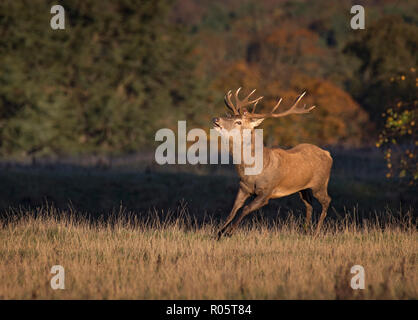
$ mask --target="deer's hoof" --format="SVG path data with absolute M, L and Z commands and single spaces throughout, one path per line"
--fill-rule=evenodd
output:
M 218 236 L 218 241 L 223 237 L 226 235 L 226 230 L 224 229 L 220 230 L 219 229 Z
M 217 235 L 217 239 L 218 241 L 223 237 L 231 237 L 232 235 L 232 231 L 227 229 L 222 229 L 224 230 L 220 230 Z
M 223 235 L 226 237 L 231 237 L 232 235 L 232 231 L 231 230 L 227 230 Z
M 217 234 L 217 240 L 219 241 L 221 239 L 224 234 L 224 230 L 220 230 Z

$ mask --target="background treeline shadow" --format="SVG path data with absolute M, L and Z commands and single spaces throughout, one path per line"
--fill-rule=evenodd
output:
M 238 188 L 238 177 L 232 165 L 191 165 L 160 166 L 153 162 L 153 154 L 118 158 L 82 159 L 50 162 L 46 160 L 28 164 L 2 163 L 0 167 L 0 210 L 4 216 L 13 208 L 23 211 L 37 207 L 51 205 L 66 212 L 71 211 L 81 215 L 86 214 L 93 218 L 129 213 L 143 218 L 150 215 L 170 216 L 175 217 L 186 212 L 197 221 L 208 219 L 220 220 L 225 219 L 231 208 Z M 373 149 L 360 149 L 356 150 L 331 150 L 334 160 L 329 189 L 332 201 L 328 214 L 329 219 L 341 218 L 350 215 L 359 219 L 385 215 L 389 212 L 393 215 L 402 214 L 409 211 L 414 215 L 413 209 L 416 204 L 416 190 L 412 188 L 405 188 L 396 181 L 384 179 L 385 164 L 380 154 Z M 268 219 L 293 215 L 297 217 L 304 215 L 304 207 L 297 194 L 272 201 L 252 216 L 262 216 Z M 315 208 L 317 214 L 321 207 L 317 202 Z

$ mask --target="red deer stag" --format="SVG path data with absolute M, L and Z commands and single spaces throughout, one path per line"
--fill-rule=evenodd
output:
M 321 204 L 322 210 L 315 233 L 317 235 L 326 216 L 331 199 L 328 194 L 327 189 L 331 167 L 333 161 L 329 152 L 311 144 L 301 144 L 288 150 L 263 147 L 263 167 L 261 173 L 254 175 L 245 175 L 244 171 L 246 163 L 236 165 L 237 170 L 240 177 L 239 189 L 232 209 L 223 226 L 218 233 L 218 240 L 224 235 L 231 235 L 243 218 L 252 212 L 266 205 L 270 199 L 282 197 L 298 192 L 306 208 L 306 217 L 305 230 L 310 227 L 312 211 L 312 194 Z M 249 99 L 255 90 L 242 100 L 238 97 L 241 88 L 235 91 L 235 104 L 231 101 L 232 95 L 231 90 L 225 96 L 225 104 L 234 113 L 225 117 L 218 117 L 213 119 L 214 129 L 227 132 L 237 128 L 241 135 L 244 129 L 249 129 L 253 139 L 254 133 L 254 128 L 267 118 L 276 118 L 294 114 L 300 114 L 309 113 L 315 106 L 307 108 L 298 105 L 305 93 L 301 94 L 292 107 L 283 112 L 275 113 L 282 100 L 281 98 L 270 113 L 255 113 L 256 105 L 263 97 L 250 101 Z M 237 219 L 233 223 L 234 217 L 250 195 L 255 195 L 254 200 L 244 207 Z M 248 112 L 244 107 L 253 104 L 252 112 Z M 232 152 L 231 143 L 230 144 L 230 152 Z M 254 153 L 254 147 L 252 143 L 252 148 Z

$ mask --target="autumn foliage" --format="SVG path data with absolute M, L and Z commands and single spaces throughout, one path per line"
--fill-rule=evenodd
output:
M 305 91 L 304 103 L 316 105 L 316 110 L 309 115 L 267 120 L 263 123 L 266 144 L 288 146 L 303 142 L 351 147 L 373 144 L 383 123 L 380 115 L 391 103 L 406 102 L 385 86 L 383 79 L 400 72 L 403 67 L 416 67 L 417 28 L 409 2 L 399 4 L 397 18 L 385 17 L 391 1 L 369 4 L 368 11 L 373 13 L 364 32 L 355 32 L 350 27 L 350 6 L 344 2 L 316 1 L 241 1 L 237 0 L 209 1 L 180 0 L 168 2 L 162 0 L 144 1 L 139 6 L 135 1 L 105 2 L 78 0 L 64 3 L 70 27 L 63 32 L 52 32 L 43 20 L 50 9 L 48 1 L 34 1 L 30 8 L 17 1 L 0 2 L 0 155 L 6 157 L 34 157 L 56 155 L 105 154 L 123 154 L 153 149 L 155 132 L 161 128 L 176 128 L 178 120 L 187 120 L 188 126 L 209 129 L 211 118 L 224 113 L 223 96 L 228 90 L 243 87 L 243 91 L 257 89 L 257 94 L 265 96 L 259 108 L 270 108 L 280 96 L 284 99 L 281 109 L 289 106 L 298 95 Z M 389 121 L 384 139 L 394 127 Z
M 379 136 L 376 146 L 383 149 L 388 169 L 387 178 L 397 177 L 403 178 L 410 184 L 416 184 L 418 180 L 418 164 L 417 160 L 418 152 L 418 141 L 417 120 L 418 101 L 416 97 L 403 95 L 398 97 L 394 100 L 389 102 L 387 110 L 381 114 L 385 121 L 385 126 Z M 391 90 L 399 92 L 401 88 L 414 88 L 418 87 L 418 80 L 415 68 L 411 68 L 408 72 L 397 75 L 388 80 Z
M 266 133 L 266 139 L 270 145 L 290 145 L 302 142 L 308 142 L 320 144 L 333 145 L 339 144 L 349 146 L 360 145 L 363 137 L 364 129 L 368 122 L 368 115 L 352 98 L 349 94 L 329 81 L 323 79 L 310 77 L 300 73 L 292 74 L 285 82 L 279 78 L 275 81 L 270 82 L 261 76 L 260 68 L 255 65 L 249 65 L 244 60 L 229 67 L 219 81 L 218 87 L 236 88 L 242 86 L 247 92 L 257 87 L 258 93 L 264 97 L 257 107 L 260 110 L 269 111 L 279 98 L 283 98 L 283 102 L 280 108 L 287 109 L 301 93 L 306 90 L 307 94 L 303 99 L 303 103 L 317 106 L 310 115 L 295 115 L 281 119 L 268 119 L 262 126 Z

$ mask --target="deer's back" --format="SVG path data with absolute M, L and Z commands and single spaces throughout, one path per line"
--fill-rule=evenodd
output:
M 309 157 L 312 157 L 312 160 L 319 160 L 327 162 L 327 161 L 332 160 L 331 156 L 329 152 L 317 146 L 310 144 L 300 144 L 288 150 L 280 149 L 282 152 L 282 154 L 285 158 L 287 156 L 291 157 L 295 156 L 298 157 L 302 157 L 306 159 Z
M 267 169 L 275 179 L 276 186 L 274 192 L 274 197 L 279 197 L 291 194 L 301 190 L 309 188 L 314 189 L 328 183 L 332 163 L 332 159 L 329 152 L 311 144 L 301 144 L 287 150 L 279 149 L 272 149 L 272 154 L 278 164 L 277 171 L 272 168 Z M 277 172 L 272 173 L 273 170 Z

